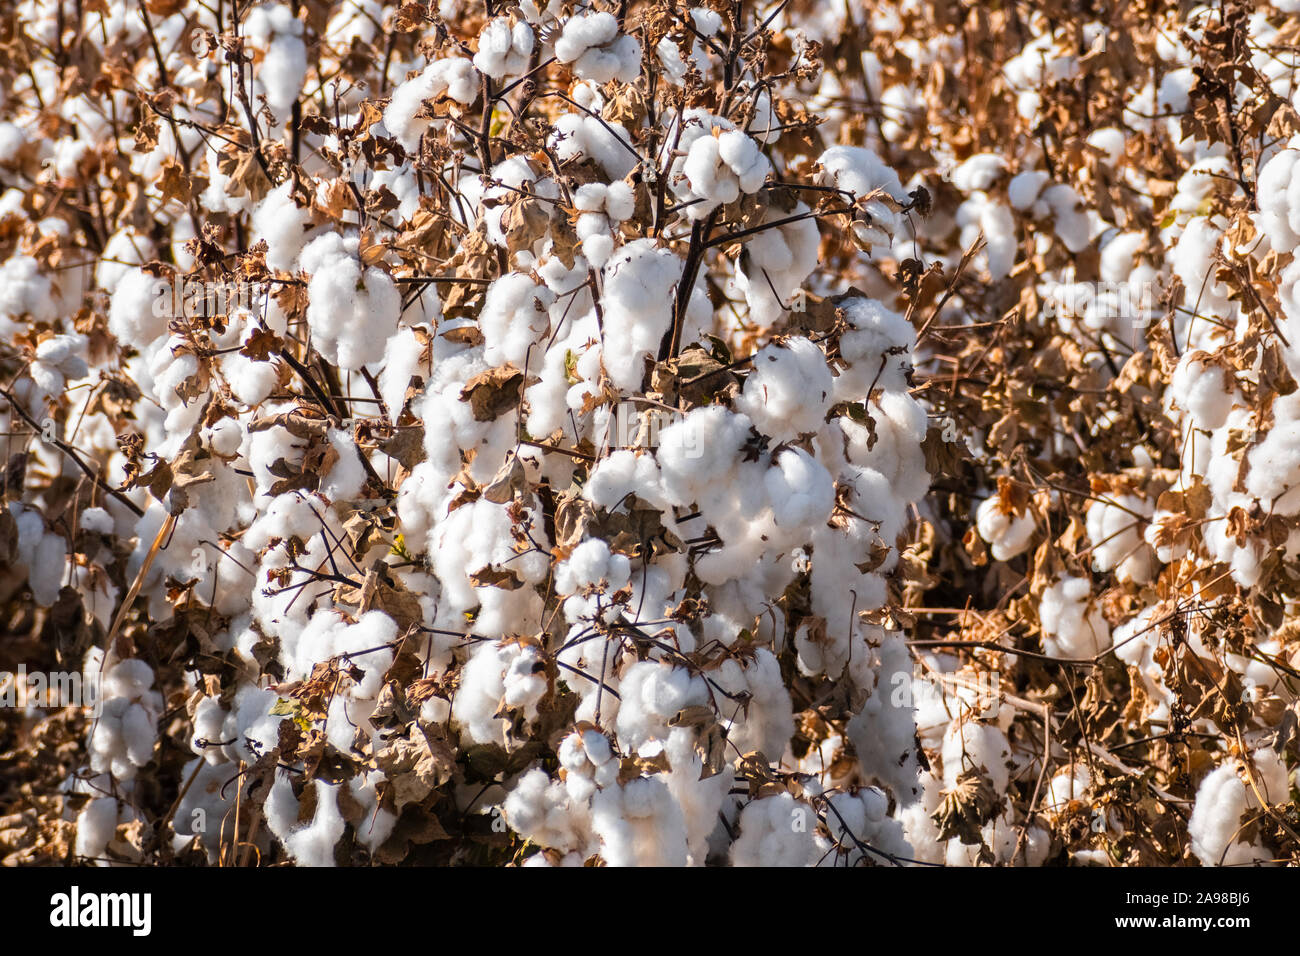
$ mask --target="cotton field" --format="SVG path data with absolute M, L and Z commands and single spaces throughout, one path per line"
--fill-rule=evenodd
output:
M 0 29 L 0 857 L 7 864 L 254 866 L 1238 866 L 1300 863 L 1300 811 L 1293 799 L 1300 680 L 1300 2 L 984 3 L 942 0 L 550 0 L 22 0 Z M 30 675 L 74 675 L 88 700 L 32 695 Z

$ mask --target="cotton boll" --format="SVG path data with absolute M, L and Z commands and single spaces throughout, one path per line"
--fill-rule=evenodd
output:
M 545 287 L 534 284 L 527 275 L 510 273 L 492 282 L 488 288 L 479 317 L 479 326 L 483 333 L 485 342 L 483 359 L 493 367 L 511 363 L 522 369 L 531 350 L 535 360 L 541 356 L 537 346 L 550 327 L 548 309 L 555 301 L 555 295 Z
M 617 721 L 618 738 L 627 750 L 635 750 L 648 740 L 666 740 L 669 730 L 667 722 L 681 710 L 689 706 L 705 704 L 708 698 L 707 688 L 701 677 L 693 677 L 684 669 L 653 661 L 644 661 L 632 665 L 623 675 L 619 689 L 621 699 Z
M 731 847 L 731 863 L 735 866 L 792 867 L 813 865 L 821 854 L 814 839 L 818 819 L 810 806 L 797 801 L 788 792 L 777 795 L 751 801 L 742 810 L 738 822 L 740 834 Z
M 884 865 L 893 857 L 896 862 L 912 858 L 913 851 L 904 834 L 902 824 L 887 815 L 889 804 L 888 796 L 878 788 L 866 787 L 854 793 L 834 793 L 826 799 L 831 808 L 826 814 L 826 824 L 831 840 L 841 849 L 841 861 L 851 866 L 870 863 Z M 818 865 L 827 866 L 835 865 L 833 857 L 826 857 Z M 870 851 L 860 848 L 864 845 L 870 847 Z
M 1042 194 L 1042 200 L 1046 203 L 1055 219 L 1055 231 L 1065 247 L 1072 253 L 1082 252 L 1089 244 L 1091 239 L 1091 223 L 1081 199 L 1070 185 L 1059 184 L 1047 188 Z
M 682 419 L 662 431 L 656 457 L 659 464 L 664 492 L 673 503 L 685 506 L 693 502 L 705 491 L 717 486 L 735 466 L 741 449 L 749 438 L 751 424 L 747 417 L 734 414 L 719 405 L 693 409 Z
M 435 61 L 414 77 L 405 81 L 397 86 L 383 115 L 383 123 L 408 153 L 418 153 L 421 138 L 430 125 L 432 119 L 416 116 L 425 101 L 444 94 L 463 106 L 472 105 L 479 93 L 478 74 L 471 59 L 455 56 Z
M 1010 744 L 1005 734 L 992 724 L 970 720 L 953 722 L 945 736 L 942 748 L 943 779 L 947 787 L 955 786 L 961 774 L 977 770 L 988 778 L 996 794 L 1005 792 L 1009 778 Z
M 61 393 L 68 382 L 85 377 L 90 372 L 85 357 L 89 341 L 85 336 L 78 334 L 54 336 L 41 342 L 36 348 L 34 360 L 29 367 L 29 373 L 46 398 Z
M 847 191 L 857 198 L 870 196 L 877 190 L 881 190 L 897 203 L 907 203 L 907 197 L 896 172 L 886 165 L 877 154 L 868 148 L 836 145 L 825 151 L 817 161 L 822 171 L 818 178 L 819 184 L 832 186 Z M 869 218 L 867 224 L 855 220 L 855 228 L 859 242 L 865 245 L 886 244 L 897 228 L 898 218 L 893 205 L 879 199 L 873 199 L 863 204 L 863 211 Z
M 817 266 L 820 235 L 814 218 L 809 216 L 765 229 L 750 237 L 744 245 L 736 266 L 735 283 L 744 295 L 752 320 L 760 325 L 774 325 L 786 309 L 797 309 L 803 304 L 799 297 L 802 284 Z M 788 213 L 775 206 L 769 207 L 764 214 L 764 223 L 775 223 L 787 218 L 804 216 L 811 212 L 805 204 L 799 202 Z
M 357 446 L 349 433 L 340 429 L 330 428 L 328 432 L 328 441 L 338 457 L 328 472 L 322 477 L 319 487 L 320 494 L 332 501 L 345 501 L 359 496 L 366 479 L 366 474 L 360 457 L 363 453 Z
M 109 796 L 92 799 L 79 814 L 76 821 L 76 836 L 73 851 L 76 857 L 85 860 L 97 860 L 103 857 L 109 844 L 114 838 L 116 827 L 119 821 L 119 805 L 117 799 Z
M 1008 185 L 1008 199 L 1013 209 L 1020 211 L 1029 211 L 1036 219 L 1046 215 L 1048 208 L 1045 202 L 1040 206 L 1036 205 L 1044 187 L 1051 181 L 1048 173 L 1036 170 L 1030 170 L 1019 174 L 1011 179 Z
M 639 73 L 641 56 L 641 44 L 635 37 L 620 34 L 617 20 L 612 13 L 590 11 L 568 18 L 555 45 L 555 56 L 560 63 L 571 64 L 571 68 L 578 77 L 600 83 L 615 79 L 625 83 L 631 83 Z
M 53 286 L 49 279 L 41 274 L 39 265 L 35 259 L 28 256 L 16 255 L 5 261 L 0 267 L 0 317 L 15 319 L 27 314 L 36 321 L 52 322 L 57 313 L 57 304 L 52 294 Z M 110 330 L 117 334 L 113 329 L 110 315 Z
M 252 215 L 252 227 L 255 240 L 262 240 L 267 243 L 266 262 L 269 268 L 276 270 L 293 271 L 297 258 L 307 241 L 311 225 L 310 211 L 299 207 L 293 198 L 293 180 L 288 181 L 270 191 L 257 206 Z
M 639 778 L 599 791 L 592 801 L 592 826 L 600 841 L 600 855 L 609 866 L 684 866 L 687 861 L 686 827 L 681 808 L 673 798 L 666 784 L 656 776 Z
M 111 516 L 105 509 L 98 507 L 91 507 L 82 511 L 78 519 L 78 524 L 81 529 L 105 535 L 112 535 L 114 528 L 114 522 Z
M 497 17 L 488 22 L 479 37 L 478 50 L 473 59 L 474 66 L 481 72 L 495 80 L 523 74 L 527 69 L 530 55 L 534 46 L 534 35 L 531 27 L 525 22 L 519 22 L 512 25 L 508 17 Z
M 363 268 L 359 258 L 359 238 L 355 235 L 345 238 L 335 233 L 327 233 L 309 243 L 301 254 L 301 267 L 311 275 L 307 319 L 313 335 L 313 343 L 328 360 L 346 370 L 357 370 L 382 358 L 387 341 L 396 329 L 401 305 L 401 297 L 392 279 L 383 271 L 373 266 Z
M 590 812 L 588 806 L 575 804 L 563 783 L 551 781 L 545 770 L 534 768 L 523 775 L 511 790 L 501 807 L 502 813 L 509 826 L 523 838 L 544 847 L 553 848 L 566 852 L 586 849 L 589 840 Z
M 1084 578 L 1066 577 L 1044 590 L 1039 611 L 1045 653 L 1055 657 L 1086 658 L 1095 656 L 1110 646 L 1111 638 L 1109 626 L 1097 606 L 1089 607 L 1091 596 L 1091 584 Z
M 1092 562 L 1095 570 L 1104 571 L 1114 570 L 1120 582 L 1149 583 L 1154 572 L 1153 555 L 1143 537 L 1143 523 L 1151 515 L 1152 505 L 1132 495 L 1119 495 L 1089 502 L 1086 514 L 1086 524 L 1088 536 L 1093 545 Z
M 963 192 L 987 192 L 1008 168 L 1005 158 L 995 153 L 980 153 L 970 157 L 952 171 L 951 180 L 954 186 Z
M 1274 425 L 1263 439 L 1249 453 L 1250 470 L 1246 477 L 1246 492 L 1257 499 L 1270 511 L 1284 515 L 1300 513 L 1300 394 L 1294 393 L 1274 400 Z
M 667 293 L 681 277 L 681 262 L 674 253 L 657 245 L 653 239 L 639 239 L 622 246 L 604 267 L 604 305 L 605 337 L 602 349 L 606 368 L 613 383 L 626 392 L 639 391 L 644 373 L 644 358 L 657 354 L 661 341 L 672 323 L 673 297 Z
M 624 555 L 611 553 L 607 543 L 599 539 L 590 539 L 577 546 L 568 557 L 557 566 L 554 585 L 559 594 L 575 594 L 585 587 L 603 582 L 612 591 L 627 583 L 630 574 L 628 558 Z
M 261 62 L 254 70 L 254 91 L 266 94 L 268 105 L 281 123 L 286 121 L 291 108 L 300 91 L 307 72 L 307 53 L 303 38 L 303 23 L 295 18 L 292 10 L 284 4 L 277 3 L 254 7 L 249 13 L 244 24 L 244 32 L 250 43 L 264 52 Z
M 1250 807 L 1253 795 L 1240 777 L 1238 764 L 1230 759 L 1205 777 L 1197 791 L 1196 800 L 1188 827 L 1192 851 L 1204 866 L 1241 865 L 1268 859 L 1269 853 L 1256 845 L 1243 842 L 1241 838 L 1244 817 Z
M 1022 553 L 1029 547 L 1036 527 L 1033 515 L 1027 509 L 1019 515 L 1009 511 L 998 495 L 994 494 L 982 502 L 976 512 L 977 531 L 988 544 L 995 560 L 1007 561 Z
M 311 867 L 331 867 L 335 865 L 334 850 L 343 835 L 346 825 L 338 806 L 339 788 L 317 778 L 314 782 L 316 794 L 316 809 L 312 820 L 291 830 L 281 839 L 286 851 L 297 865 Z
M 569 113 L 561 115 L 554 123 L 549 144 L 561 161 L 587 156 L 597 163 L 611 179 L 621 179 L 639 164 L 638 154 L 631 145 L 630 135 L 622 125 L 603 122 L 598 118 L 581 113 Z
M 835 504 L 835 491 L 832 477 L 823 466 L 801 449 L 790 449 L 780 453 L 763 479 L 777 526 L 786 529 L 802 529 L 822 524 L 828 519 Z
M 776 441 L 787 441 L 820 429 L 832 399 L 833 380 L 823 351 L 806 337 L 795 337 L 776 345 L 765 346 L 753 357 L 752 370 L 735 404 L 737 411 L 747 415 L 758 429 Z
M 101 674 L 97 662 L 92 672 L 89 659 L 83 679 L 99 689 L 97 700 L 102 702 L 101 714 L 92 724 L 88 738 L 91 768 L 97 772 L 109 772 L 118 780 L 131 780 L 139 769 L 150 761 L 157 735 L 157 724 L 162 712 L 162 699 L 159 693 L 151 689 L 154 681 L 153 671 L 146 663 L 137 659 L 125 659 Z
M 166 280 L 151 276 L 138 269 L 130 269 L 122 276 L 112 293 L 108 317 L 109 331 L 125 346 L 140 348 L 166 333 L 172 310 L 172 292 L 170 284 Z M 6 311 L 5 303 L 0 300 L 0 312 Z
M 484 642 L 476 646 L 461 674 L 461 683 L 453 702 L 451 714 L 467 738 L 476 743 L 494 743 L 506 745 L 507 720 L 495 716 L 504 704 L 523 709 L 526 716 L 536 717 L 536 704 L 546 690 L 545 676 L 534 670 L 540 661 L 535 647 L 512 643 L 499 645 Z
M 666 780 L 670 793 L 682 810 L 685 825 L 688 856 L 687 864 L 697 866 L 704 865 L 708 852 L 708 838 L 717 825 L 718 816 L 732 782 L 731 774 L 725 772 L 706 777 L 693 730 L 687 727 L 676 727 L 671 730 L 664 751 L 671 768 Z
M 852 329 L 842 336 L 840 346 L 841 355 L 850 366 L 835 379 L 835 400 L 861 401 L 873 386 L 889 391 L 908 389 L 908 378 L 911 373 L 911 353 L 917 334 L 905 317 L 887 308 L 876 300 L 854 297 L 843 302 L 841 306 Z

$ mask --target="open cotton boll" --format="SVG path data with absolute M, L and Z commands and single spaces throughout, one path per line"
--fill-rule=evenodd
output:
M 624 449 L 614 451 L 594 466 L 582 491 L 585 498 L 600 507 L 611 510 L 624 501 L 632 494 L 657 507 L 665 508 L 667 504 L 661 484 L 659 468 L 653 455 L 637 453 Z
M 977 193 L 957 208 L 956 220 L 961 229 L 960 243 L 968 248 L 982 236 L 986 244 L 984 251 L 988 270 L 992 278 L 999 279 L 1007 276 L 1014 265 L 1018 244 L 1016 221 L 1007 205 L 992 200 L 983 193 Z
M 529 718 L 536 717 L 536 703 L 545 691 L 546 684 L 544 674 L 535 673 L 534 669 L 540 662 L 536 647 L 517 643 L 495 644 L 486 642 L 476 645 L 461 673 L 461 682 L 452 705 L 451 715 L 467 739 L 475 743 L 491 743 L 507 745 L 508 720 L 496 716 L 504 702 L 509 706 L 522 708 Z M 508 703 L 507 694 L 516 703 Z
M 770 168 L 770 163 L 753 140 L 742 132 L 732 129 L 716 135 L 697 136 L 691 143 L 681 170 L 692 192 L 705 201 L 689 207 L 691 218 L 699 218 L 698 207 L 706 214 L 718 206 L 734 202 L 741 195 L 756 192 L 762 185 Z
M 496 17 L 487 24 L 479 36 L 478 49 L 473 59 L 474 66 L 482 73 L 495 80 L 523 74 L 527 70 L 529 59 L 534 47 L 534 36 L 532 28 L 525 22 L 521 21 L 512 25 L 509 17 Z
M 401 297 L 393 280 L 383 271 L 373 266 L 363 268 L 359 256 L 360 237 L 327 233 L 311 241 L 301 253 L 301 268 L 309 274 L 307 320 L 312 332 L 312 343 L 327 360 L 346 370 L 357 370 L 382 358 L 388 340 L 396 329 L 401 307 Z
M 1300 511 L 1300 392 L 1275 399 L 1273 407 L 1274 424 L 1265 437 L 1248 454 L 1250 469 L 1246 477 L 1246 491 L 1269 511 L 1283 515 L 1293 515 Z
M 1034 218 L 1042 218 L 1050 209 L 1045 202 L 1039 205 L 1039 198 L 1045 186 L 1050 182 L 1051 178 L 1048 173 L 1038 170 L 1029 170 L 1014 176 L 1008 184 L 1007 191 L 1008 199 L 1013 209 L 1020 211 L 1029 211 Z
M 596 792 L 592 802 L 592 827 L 600 840 L 600 854 L 608 866 L 685 866 L 687 861 L 686 825 L 681 809 L 663 780 L 657 776 L 641 777 Z
M 1260 212 L 1260 227 L 1272 247 L 1280 253 L 1293 250 L 1300 245 L 1300 176 L 1296 176 L 1296 164 L 1300 156 L 1300 150 L 1288 148 L 1278 151 L 1260 170 L 1256 187 Z
M 1165 395 L 1166 405 L 1191 415 L 1190 427 L 1211 431 L 1221 428 L 1234 405 L 1241 403 L 1241 396 L 1227 370 L 1222 365 L 1210 363 L 1210 354 L 1198 350 L 1186 352 L 1181 356 Z
M 120 781 L 134 779 L 139 768 L 150 762 L 157 737 L 157 723 L 162 713 L 162 696 L 151 688 L 154 681 L 153 671 L 146 663 L 137 659 L 126 659 L 112 666 L 104 673 L 99 673 L 99 664 L 88 656 L 83 679 L 96 686 L 102 706 L 98 719 L 92 723 L 87 739 L 91 768 L 96 772 L 107 772 Z
M 909 387 L 908 378 L 912 370 L 911 353 L 916 341 L 916 331 L 904 316 L 889 309 L 877 300 L 855 297 L 842 302 L 841 307 L 852 330 L 842 336 L 840 344 L 841 357 L 850 365 L 836 377 L 834 385 L 834 400 L 861 401 L 874 386 L 891 392 L 905 390 Z
M 880 190 L 897 203 L 906 203 L 908 198 L 896 172 L 884 163 L 877 154 L 868 148 L 836 145 L 825 151 L 818 159 L 817 164 L 821 171 L 818 177 L 818 184 L 833 186 L 851 193 L 855 198 L 864 198 Z M 898 220 L 895 207 L 880 198 L 864 202 L 862 209 L 869 218 L 869 225 L 856 221 L 854 225 L 860 242 L 867 244 L 886 244 L 897 228 Z
M 551 780 L 545 770 L 536 767 L 522 775 L 504 801 L 501 808 L 505 820 L 519 836 L 543 847 L 553 848 L 566 852 L 586 849 L 590 838 L 590 809 L 584 805 L 576 805 L 564 783 Z
M 1070 185 L 1058 184 L 1049 187 L 1043 191 L 1041 199 L 1047 204 L 1054 219 L 1055 233 L 1069 251 L 1073 253 L 1082 252 L 1091 242 L 1092 223 L 1082 199 Z
M 125 807 L 113 796 L 102 796 L 90 801 L 77 816 L 75 827 L 76 836 L 73 848 L 74 855 L 83 860 L 93 860 L 97 865 L 101 865 L 109 844 L 114 838 L 117 825 L 121 822 L 120 813 Z
M 336 502 L 349 500 L 359 496 L 366 480 L 366 474 L 361 458 L 362 452 L 358 447 L 349 432 L 339 429 L 329 428 L 327 438 L 338 457 L 327 473 L 321 477 L 318 491 L 326 498 Z
M 752 369 L 735 404 L 737 410 L 747 415 L 760 431 L 777 441 L 788 441 L 804 434 L 818 431 L 823 424 L 832 399 L 833 379 L 822 349 L 805 337 L 793 337 L 777 345 L 764 346 L 753 358 Z
M 555 294 L 545 287 L 535 284 L 529 276 L 519 273 L 510 273 L 493 281 L 488 288 L 479 317 L 479 325 L 484 337 L 483 360 L 493 367 L 511 363 L 522 369 L 531 349 L 534 361 L 542 356 L 537 346 L 550 327 L 548 309 L 555 301 Z
M 1073 802 L 1085 800 L 1091 785 L 1091 775 L 1086 764 L 1078 763 L 1057 772 L 1049 781 L 1042 805 L 1043 810 L 1055 818 L 1065 814 Z
M 469 106 L 476 100 L 480 91 L 479 75 L 469 58 L 454 56 L 436 60 L 414 77 L 403 82 L 395 88 L 383 116 L 383 123 L 408 153 L 418 153 L 421 138 L 432 122 L 431 118 L 417 115 L 426 100 L 445 95 L 463 106 Z
M 601 83 L 614 79 L 627 83 L 634 81 L 639 73 L 642 50 L 640 42 L 634 37 L 620 34 L 617 18 L 611 13 L 600 11 L 589 11 L 569 18 L 555 44 L 555 56 L 560 63 L 571 64 L 572 71 L 579 78 Z
M 29 256 L 15 255 L 0 265 L 0 317 L 16 319 L 26 314 L 36 321 L 52 322 L 57 314 L 58 304 L 52 293 L 53 287 L 50 279 L 41 274 L 38 261 Z
M 316 795 L 315 813 L 311 821 L 293 828 L 280 838 L 287 852 L 297 865 L 309 867 L 331 867 L 336 865 L 334 851 L 343 835 L 346 825 L 338 805 L 339 787 L 330 785 L 318 778 L 314 783 Z
M 669 732 L 668 721 L 685 707 L 708 703 L 708 689 L 702 677 L 691 675 L 686 669 L 655 661 L 643 661 L 632 665 L 626 670 L 619 685 L 620 701 L 616 725 L 620 742 L 626 751 L 635 750 L 648 741 L 667 739 Z
M 627 555 L 611 553 L 609 545 L 599 539 L 590 539 L 577 546 L 563 562 L 558 565 L 555 576 L 555 588 L 559 594 L 576 594 L 587 586 L 606 582 L 610 590 L 615 590 L 627 583 L 630 572 L 630 563 Z
M 1188 828 L 1192 851 L 1204 866 L 1234 866 L 1266 861 L 1272 855 L 1255 843 L 1244 842 L 1242 834 L 1247 812 L 1258 805 L 1253 793 L 1239 775 L 1243 772 L 1238 761 L 1234 759 L 1226 762 L 1207 775 L 1198 789 Z
M 1030 545 L 1036 526 L 1033 516 L 1027 509 L 1018 515 L 1008 510 L 996 493 L 980 503 L 975 514 L 978 533 L 989 544 L 994 560 L 1007 561 L 1024 552 Z
M 752 426 L 747 416 L 735 414 L 719 405 L 693 409 L 681 420 L 664 429 L 660 434 L 660 445 L 656 452 L 664 491 L 670 501 L 683 506 L 696 501 L 704 492 L 717 487 L 738 462 L 741 449 L 749 439 Z
M 293 104 L 301 91 L 303 82 L 307 74 L 307 50 L 303 38 L 304 27 L 287 5 L 277 3 L 254 7 L 249 13 L 243 25 L 244 33 L 254 45 L 263 49 L 265 54 L 253 71 L 255 92 L 264 92 L 269 106 L 280 123 L 287 122 Z
M 950 177 L 952 184 L 963 192 L 987 192 L 1007 170 L 1007 163 L 1002 155 L 995 153 L 979 153 L 970 157 L 953 170 Z
M 739 836 L 731 846 L 731 864 L 740 867 L 800 867 L 813 865 L 823 852 L 816 843 L 817 816 L 811 807 L 794 799 L 788 792 L 776 795 L 750 801 L 741 812 L 738 820 Z
M 1095 656 L 1110 646 L 1111 637 L 1109 626 L 1098 607 L 1090 606 L 1091 586 L 1087 579 L 1076 577 L 1066 577 L 1044 589 L 1039 609 L 1044 652 L 1053 657 L 1088 658 Z
M 644 376 L 644 360 L 657 354 L 661 341 L 671 326 L 674 298 L 670 291 L 681 276 L 681 262 L 673 252 L 656 244 L 655 240 L 647 238 L 633 241 L 621 247 L 604 267 L 604 291 L 603 302 L 605 337 L 602 349 L 605 366 L 614 385 L 625 392 L 638 392 Z
M 621 179 L 638 165 L 638 154 L 631 145 L 630 135 L 622 124 L 611 124 L 583 113 L 564 113 L 554 122 L 549 144 L 556 152 L 557 157 L 562 161 L 585 156 L 596 162 L 611 179 Z
M 833 809 L 826 813 L 826 826 L 830 837 L 847 857 L 841 856 L 840 860 L 850 866 L 884 862 L 891 856 L 901 861 L 913 858 L 913 850 L 904 833 L 901 823 L 888 815 L 889 799 L 885 792 L 876 787 L 865 787 L 854 793 L 836 793 L 829 795 L 828 802 Z M 829 856 L 822 859 L 818 865 L 834 866 L 836 857 Z
M 801 449 L 787 449 L 779 454 L 763 480 L 778 528 L 795 530 L 810 528 L 825 523 L 835 505 L 835 488 L 831 475 L 822 465 Z
M 797 309 L 804 304 L 797 296 L 804 281 L 817 266 L 820 237 L 815 218 L 810 216 L 766 229 L 750 237 L 744 245 L 737 261 L 735 283 L 745 296 L 751 320 L 761 325 L 773 325 L 787 309 Z M 773 223 L 789 217 L 806 216 L 811 210 L 800 201 L 788 213 L 775 206 L 768 207 L 764 214 L 764 223 Z
M 941 751 L 944 784 L 948 787 L 955 786 L 961 774 L 977 770 L 988 778 L 995 792 L 1000 794 L 1005 791 L 1010 777 L 1011 748 L 1006 734 L 994 724 L 967 719 L 953 722 L 945 735 Z
M 171 286 L 166 280 L 151 276 L 138 269 L 129 269 L 121 278 L 111 294 L 108 318 L 109 330 L 123 346 L 139 349 L 166 333 L 172 310 Z M 5 303 L 0 299 L 0 311 L 5 311 Z
M 1093 546 L 1092 557 L 1093 569 L 1101 571 L 1114 570 L 1119 581 L 1143 584 L 1150 582 L 1154 572 L 1153 555 L 1144 538 L 1144 527 L 1152 512 L 1152 505 L 1133 495 L 1118 495 L 1091 501 L 1087 507 L 1086 522 L 1088 537 Z
M 42 342 L 37 346 L 34 359 L 29 367 L 29 373 L 38 390 L 41 402 L 61 394 L 69 381 L 85 377 L 90 372 L 85 357 L 89 340 L 81 334 L 57 335 Z
M 297 259 L 307 241 L 311 224 L 310 209 L 300 208 L 293 198 L 293 181 L 289 180 L 269 192 L 256 207 L 252 216 L 253 239 L 267 242 L 265 261 L 270 269 L 292 272 Z

